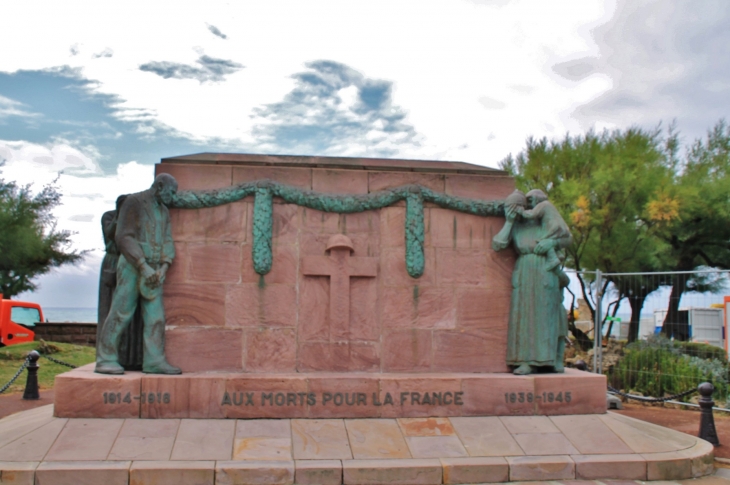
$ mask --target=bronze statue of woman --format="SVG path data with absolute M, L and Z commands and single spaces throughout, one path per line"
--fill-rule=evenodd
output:
M 117 224 L 117 216 L 123 203 L 127 196 L 123 194 L 116 199 L 116 210 L 104 212 L 101 222 L 106 252 L 102 262 L 99 287 L 97 334 L 97 346 L 106 319 L 110 309 L 113 294 L 116 287 L 117 275 L 117 265 L 119 258 L 119 253 L 115 240 Z M 142 328 L 141 312 L 138 305 L 131 325 L 122 337 L 120 347 L 120 364 L 127 370 L 141 370 L 143 353 Z
M 521 191 L 514 191 L 505 201 L 505 225 L 492 241 L 493 250 L 499 251 L 512 244 L 518 255 L 512 278 L 512 290 L 507 343 L 507 363 L 516 375 L 525 375 L 539 371 L 564 372 L 563 356 L 568 329 L 566 311 L 562 306 L 563 290 L 569 283 L 567 275 L 559 268 L 554 268 L 546 256 L 550 249 L 562 249 L 566 242 L 549 238 L 540 220 L 522 218 L 518 213 L 528 205 L 526 196 Z

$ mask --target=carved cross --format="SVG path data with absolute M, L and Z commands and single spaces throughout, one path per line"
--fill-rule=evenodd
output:
M 302 274 L 312 276 L 330 276 L 330 336 L 336 340 L 347 340 L 350 317 L 350 277 L 377 277 L 377 258 L 369 257 L 352 257 L 351 254 L 354 250 L 352 242 L 349 237 L 342 234 L 336 234 L 329 239 L 326 249 L 330 252 L 330 256 L 307 256 L 302 259 Z

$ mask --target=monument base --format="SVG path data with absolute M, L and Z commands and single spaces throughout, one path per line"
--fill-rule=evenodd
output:
M 606 412 L 606 376 L 569 369 L 563 374 L 539 374 L 527 376 L 515 376 L 511 374 L 429 373 L 414 374 L 332 373 L 251 374 L 233 373 L 190 373 L 179 376 L 149 375 L 133 371 L 121 376 L 95 374 L 91 364 L 57 376 L 55 384 L 55 416 L 69 418 L 372 418 L 598 414 Z

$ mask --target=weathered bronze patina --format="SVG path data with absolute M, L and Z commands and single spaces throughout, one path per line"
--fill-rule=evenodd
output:
M 164 352 L 165 319 L 162 298 L 162 283 L 175 254 L 171 233 L 169 212 L 165 204 L 170 204 L 177 190 L 177 181 L 167 173 L 157 177 L 150 189 L 128 196 L 120 208 L 115 234 L 115 241 L 120 254 L 116 269 L 116 284 L 109 313 L 104 323 L 97 346 L 96 372 L 107 374 L 124 374 L 119 355 L 122 334 L 128 329 L 139 303 L 141 309 L 143 324 L 143 361 L 142 370 L 147 373 L 166 374 L 180 374 L 180 369 L 167 363 Z
M 514 374 L 523 375 L 538 371 L 564 372 L 563 357 L 568 329 L 566 312 L 562 305 L 563 290 L 569 283 L 568 277 L 553 260 L 571 243 L 571 237 L 560 230 L 554 230 L 561 223 L 552 218 L 561 216 L 556 212 L 551 212 L 544 203 L 538 211 L 534 208 L 547 200 L 542 191 L 531 191 L 529 198 L 517 190 L 505 200 L 505 211 L 506 223 L 492 241 L 493 248 L 498 252 L 512 244 L 519 255 L 513 272 L 507 346 L 507 363 L 514 368 Z

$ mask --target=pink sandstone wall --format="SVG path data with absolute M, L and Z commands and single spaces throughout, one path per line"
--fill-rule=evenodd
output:
M 491 248 L 491 238 L 502 227 L 504 219 L 472 216 L 428 205 L 425 210 L 425 272 L 420 279 L 412 279 L 405 270 L 404 227 L 405 208 L 403 204 L 359 214 L 329 214 L 274 200 L 273 269 L 263 279 L 253 271 L 251 255 L 252 198 L 228 205 L 200 210 L 170 210 L 177 255 L 164 287 L 168 329 L 166 349 L 170 362 L 187 372 L 224 370 L 254 373 L 341 371 L 370 372 L 506 372 L 505 357 L 506 335 L 514 254 L 510 249 L 496 254 Z M 319 192 L 362 194 L 408 183 L 418 183 L 440 192 L 471 198 L 502 199 L 514 190 L 514 180 L 503 175 L 475 175 L 308 168 L 293 168 L 162 163 L 156 166 L 156 173 L 169 173 L 178 179 L 180 190 L 218 188 L 263 178 Z M 307 256 L 324 256 L 328 238 L 337 233 L 347 234 L 354 243 L 354 257 L 371 257 L 377 260 L 377 278 L 351 278 L 349 327 L 345 336 L 333 334 L 329 322 L 329 277 L 302 275 L 302 259 Z

